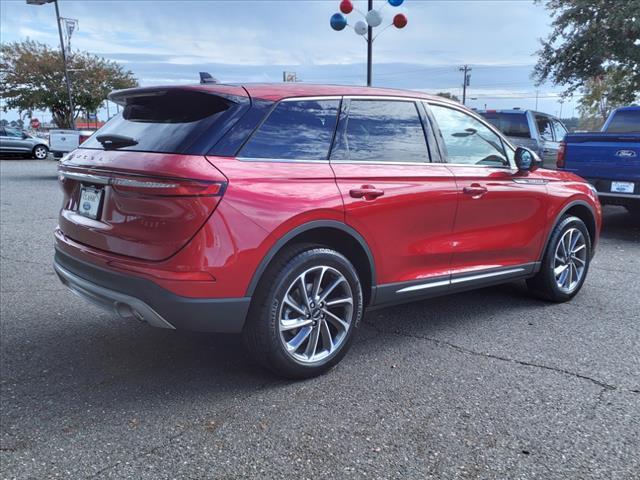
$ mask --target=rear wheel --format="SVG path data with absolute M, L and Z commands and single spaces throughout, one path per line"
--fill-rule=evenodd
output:
M 49 151 L 47 147 L 43 145 L 37 145 L 33 150 L 32 154 L 35 159 L 42 160 L 46 159 L 48 156 Z
M 536 294 L 545 299 L 556 302 L 565 302 L 574 297 L 580 290 L 586 278 L 590 263 L 591 241 L 588 230 L 582 220 L 577 217 L 566 215 L 555 227 L 546 250 L 539 273 L 527 281 L 529 288 Z
M 291 378 L 305 378 L 322 374 L 340 361 L 350 346 L 363 313 L 363 294 L 356 270 L 346 257 L 331 249 L 310 245 L 292 246 L 281 253 L 264 274 L 256 293 L 244 332 L 245 344 L 252 355 L 262 364 L 277 374 Z

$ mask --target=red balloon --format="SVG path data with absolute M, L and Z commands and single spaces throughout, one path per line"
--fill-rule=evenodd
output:
M 402 14 L 398 14 L 394 16 L 393 20 L 393 24 L 396 28 L 401 29 L 405 27 L 407 25 L 408 21 L 406 15 Z
M 341 12 L 345 14 L 348 14 L 352 12 L 354 7 L 353 6 L 352 2 L 349 0 L 342 0 L 339 7 Z

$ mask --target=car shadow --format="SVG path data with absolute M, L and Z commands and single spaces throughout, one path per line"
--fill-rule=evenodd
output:
M 629 241 L 640 241 L 640 216 L 629 213 L 624 207 L 607 205 L 603 207 L 603 222 L 601 236 L 603 239 L 607 239 Z

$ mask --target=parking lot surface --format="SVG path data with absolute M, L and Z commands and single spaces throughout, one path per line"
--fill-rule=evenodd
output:
M 368 313 L 350 353 L 339 366 L 323 377 L 301 382 L 283 381 L 251 364 L 237 338 L 159 330 L 101 311 L 68 292 L 55 277 L 52 266 L 54 228 L 61 198 L 54 161 L 0 161 L 1 181 L 0 478 L 365 478 L 374 478 L 633 479 L 640 473 L 640 223 L 619 207 L 606 207 L 601 244 L 582 292 L 572 302 L 555 306 L 529 297 L 521 282 Z

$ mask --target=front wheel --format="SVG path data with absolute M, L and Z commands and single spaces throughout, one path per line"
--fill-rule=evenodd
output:
M 245 344 L 251 354 L 262 364 L 279 375 L 291 378 L 308 378 L 324 373 L 340 361 L 349 348 L 363 313 L 363 298 L 361 285 L 356 270 L 346 257 L 331 249 L 308 245 L 292 247 L 281 253 L 265 273 L 261 281 L 245 327 L 244 336 Z
M 33 150 L 32 154 L 35 159 L 42 160 L 46 159 L 48 156 L 49 151 L 47 147 L 43 145 L 37 145 Z
M 577 217 L 568 215 L 563 217 L 554 229 L 542 261 L 541 270 L 532 278 L 527 280 L 527 284 L 532 292 L 545 299 L 555 302 L 564 302 L 570 300 L 580 291 L 588 273 L 591 256 L 591 239 L 587 228 L 583 221 Z

